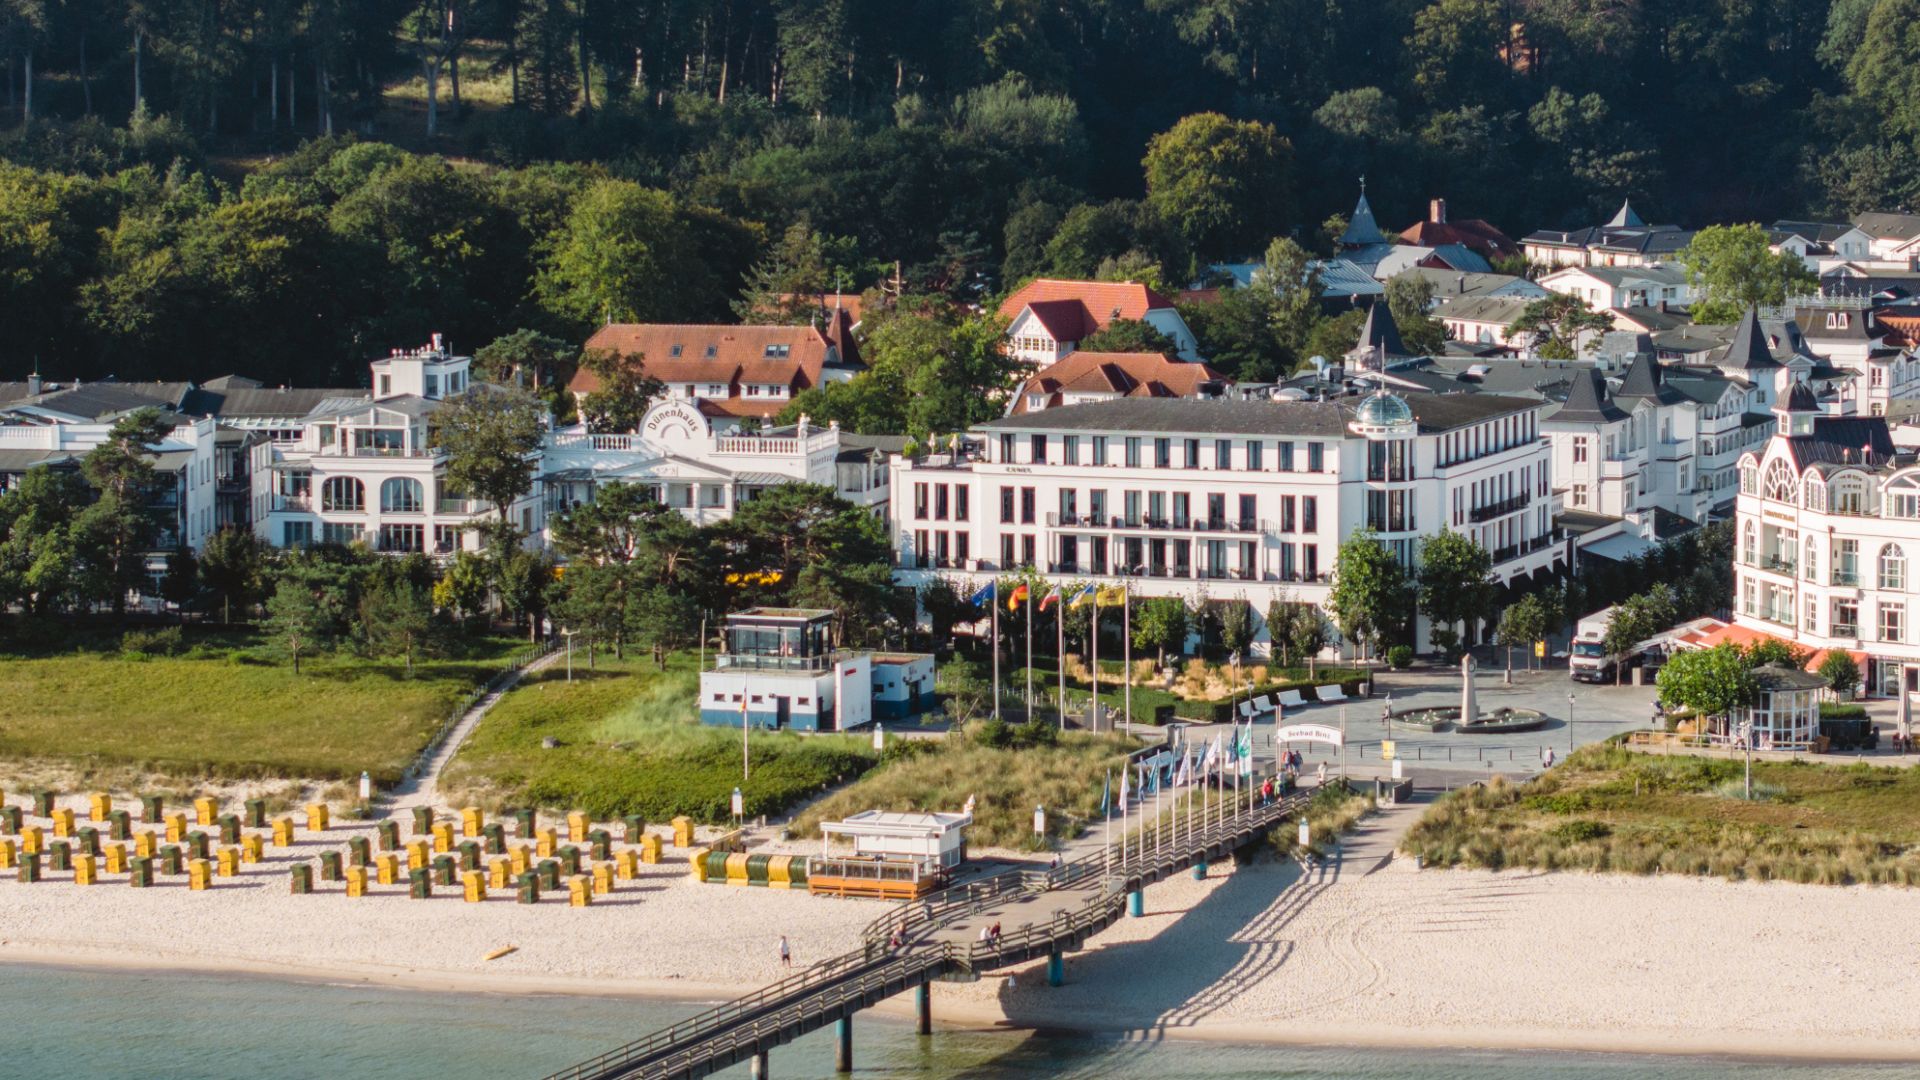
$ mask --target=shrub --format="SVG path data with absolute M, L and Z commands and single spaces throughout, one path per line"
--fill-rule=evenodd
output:
M 175 656 L 186 652 L 183 632 L 179 626 L 154 629 L 150 631 L 128 631 L 121 637 L 121 650 L 129 654 L 147 656 Z
M 1387 651 L 1387 659 L 1390 667 L 1396 670 L 1403 670 L 1411 666 L 1413 655 L 1412 647 L 1405 645 L 1394 645 Z
M 1569 843 L 1589 841 L 1605 838 L 1611 834 L 1611 829 L 1606 824 L 1588 819 L 1573 819 L 1559 824 L 1553 828 L 1552 833 L 1556 838 Z
M 1820 715 L 1821 719 L 1835 720 L 1840 719 L 1864 719 L 1868 714 L 1865 706 L 1857 703 L 1822 703 L 1820 707 Z

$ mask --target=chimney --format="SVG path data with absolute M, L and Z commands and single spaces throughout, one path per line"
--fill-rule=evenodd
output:
M 42 385 L 41 377 L 36 368 L 28 377 L 26 384 L 27 393 L 30 397 L 41 393 Z
M 1445 199 L 1437 198 L 1430 200 L 1429 221 L 1436 224 L 1444 224 L 1447 220 L 1447 211 Z

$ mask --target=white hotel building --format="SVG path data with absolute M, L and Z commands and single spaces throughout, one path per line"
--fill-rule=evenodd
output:
M 916 586 L 936 575 L 974 583 L 995 572 L 1028 568 L 1063 581 L 1131 582 L 1137 596 L 1249 601 L 1260 618 L 1274 599 L 1325 605 L 1340 542 L 1368 526 L 1411 567 L 1422 539 L 1447 528 L 1466 533 L 1493 553 L 1495 576 L 1505 584 L 1566 565 L 1568 544 L 1553 535 L 1548 445 L 1538 428 L 1543 401 L 1486 394 L 1396 396 L 1382 392 L 1363 398 L 1300 402 L 1133 398 L 1055 408 L 991 421 L 973 430 L 979 454 L 894 461 L 892 523 L 899 583 Z M 1418 646 L 1428 639 L 1424 618 L 1415 630 Z
M 1859 660 L 1865 694 L 1903 699 L 1903 716 L 1920 687 L 1920 636 L 1913 622 L 1920 612 L 1920 458 L 1909 451 L 1896 452 L 1884 418 L 1824 416 L 1805 384 L 1797 384 L 1776 411 L 1779 430 L 1764 447 L 1741 457 L 1736 526 L 1736 624 L 1811 649 L 1849 651 Z

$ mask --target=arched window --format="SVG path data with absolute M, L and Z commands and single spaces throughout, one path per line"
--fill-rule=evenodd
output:
M 1752 566 L 1757 563 L 1758 537 L 1757 527 L 1753 521 L 1749 520 L 1744 527 L 1742 537 L 1742 562 Z
M 384 512 L 417 513 L 425 510 L 423 488 L 420 480 L 404 477 L 386 479 L 381 486 L 380 508 Z
M 1831 486 L 1830 512 L 1837 514 L 1862 515 L 1866 513 L 1866 482 L 1858 472 L 1849 472 L 1836 477 Z
M 1751 465 L 1743 464 L 1739 468 L 1740 476 L 1740 489 L 1742 494 L 1758 494 L 1757 483 L 1757 468 Z
M 1824 482 L 1816 476 L 1809 476 L 1802 484 L 1802 504 L 1806 509 L 1814 511 L 1825 511 L 1827 505 L 1826 490 Z
M 322 491 L 322 511 L 364 511 L 364 484 L 358 479 L 353 477 L 338 476 L 326 479 Z
M 1817 567 L 1819 559 L 1819 551 L 1817 541 L 1809 535 L 1803 542 L 1802 560 L 1804 577 L 1809 581 L 1817 580 Z
M 1764 489 L 1764 497 L 1769 500 L 1789 503 L 1793 503 L 1798 488 L 1791 469 L 1784 461 L 1776 460 L 1767 468 Z
M 1905 560 L 1903 550 L 1897 545 L 1889 544 L 1882 548 L 1879 554 L 1878 565 L 1879 589 L 1889 591 L 1904 591 L 1905 569 Z

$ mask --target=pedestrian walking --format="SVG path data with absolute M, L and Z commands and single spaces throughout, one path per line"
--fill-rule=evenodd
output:
M 1326 764 L 1323 762 L 1317 766 L 1317 785 L 1324 787 L 1326 780 Z
M 791 952 L 788 939 L 785 935 L 781 935 L 779 942 L 779 956 L 780 962 L 783 968 L 791 968 Z

